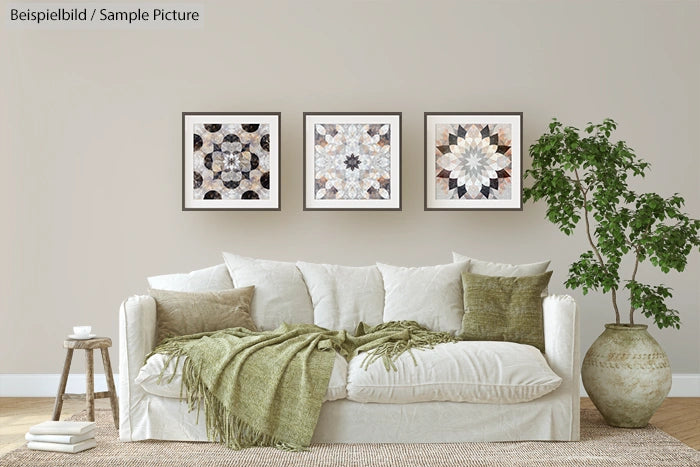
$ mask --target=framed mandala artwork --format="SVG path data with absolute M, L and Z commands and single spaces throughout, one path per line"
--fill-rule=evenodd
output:
M 304 210 L 401 210 L 401 113 L 320 113 L 304 112 Z
M 425 129 L 425 210 L 522 210 L 522 113 L 429 113 L 424 114 Z
M 182 210 L 280 210 L 280 113 L 197 113 L 182 113 L 183 127 L 183 189 Z

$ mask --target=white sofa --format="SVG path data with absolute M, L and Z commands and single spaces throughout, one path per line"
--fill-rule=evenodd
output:
M 329 389 L 313 437 L 314 443 L 397 443 L 540 440 L 577 441 L 579 437 L 579 331 L 577 304 L 571 297 L 551 295 L 543 299 L 545 347 L 544 361 L 561 380 L 558 387 L 545 395 L 525 402 L 511 403 L 500 401 L 487 403 L 453 402 L 438 390 L 432 400 L 422 402 L 404 402 L 397 391 L 396 399 L 381 403 L 357 402 L 363 398 L 344 390 L 349 370 L 352 376 L 353 364 L 337 363 L 329 387 L 341 380 L 340 386 Z M 188 411 L 187 404 L 178 397 L 179 378 L 175 378 L 168 389 L 164 386 L 162 391 L 144 381 L 144 358 L 154 348 L 156 332 L 156 302 L 148 295 L 132 296 L 123 302 L 119 311 L 119 352 L 120 438 L 123 442 L 149 439 L 207 441 L 204 417 Z M 422 359 L 445 360 L 444 354 L 430 356 L 430 352 L 445 352 L 445 349 L 419 351 Z M 161 370 L 155 357 L 149 360 L 151 376 Z M 521 345 L 508 343 L 487 343 L 494 348 Z M 501 361 L 498 372 L 510 365 Z M 532 347 L 524 346 L 531 350 L 541 359 L 541 354 Z M 460 344 L 440 344 L 446 346 Z

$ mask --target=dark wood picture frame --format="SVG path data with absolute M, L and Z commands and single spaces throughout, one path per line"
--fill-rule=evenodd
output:
M 465 211 L 477 210 L 522 211 L 523 145 L 523 112 L 424 112 L 424 211 L 450 211 L 454 210 Z M 482 187 L 487 195 L 486 200 L 480 199 L 461 199 L 437 200 L 434 178 L 439 178 L 435 173 L 436 130 L 429 127 L 429 120 L 433 120 L 432 124 L 440 123 L 449 124 L 456 124 L 460 122 L 476 124 L 476 123 L 499 124 L 499 117 L 503 117 L 502 123 L 511 123 L 510 172 L 505 178 L 509 178 L 511 199 L 488 199 L 488 194 L 493 192 L 490 188 L 498 188 L 499 178 L 490 179 L 490 185 Z M 502 174 L 508 173 L 507 167 L 502 167 Z
M 182 112 L 182 211 L 281 211 L 281 112 Z M 265 186 L 263 180 L 267 182 L 268 199 L 252 198 L 259 195 L 253 190 L 245 192 L 251 198 L 229 199 L 218 199 L 196 198 L 192 195 L 196 189 L 196 175 L 193 168 L 195 164 L 194 131 L 193 126 L 196 124 L 269 124 L 269 133 L 265 134 L 268 138 L 264 144 L 268 145 L 267 156 L 268 161 L 267 169 L 257 181 Z M 248 151 L 246 163 L 253 169 L 239 171 L 241 178 L 240 182 L 258 167 L 261 162 L 259 156 Z M 256 141 L 259 151 L 264 149 L 263 142 Z M 214 182 L 214 178 L 206 181 Z M 237 138 L 242 135 L 232 135 Z
M 308 211 L 402 211 L 402 112 L 303 112 L 303 210 Z M 371 124 L 388 123 L 397 127 L 390 128 L 390 147 L 390 196 L 390 200 L 344 199 L 329 199 L 319 200 L 315 199 L 315 179 L 313 175 L 314 165 L 314 139 L 309 140 L 309 131 L 314 131 L 313 125 L 318 123 L 356 124 L 367 123 Z M 362 165 L 362 161 L 352 154 L 348 157 L 355 157 L 354 164 L 356 168 Z M 313 120 L 310 128 L 308 120 Z M 364 121 L 358 117 L 367 117 Z M 311 142 L 311 146 L 306 145 Z

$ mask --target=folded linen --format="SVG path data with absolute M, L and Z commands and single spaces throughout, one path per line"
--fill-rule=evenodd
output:
M 93 430 L 97 427 L 95 422 L 67 421 L 46 421 L 33 426 L 29 429 L 29 433 L 36 435 L 47 435 L 51 434 L 64 435 L 79 435 Z
M 75 444 L 52 443 L 46 442 L 30 441 L 27 445 L 28 449 L 47 451 L 53 451 L 71 453 L 76 453 L 96 447 L 96 441 L 93 437 L 89 439 Z
M 94 429 L 83 434 L 75 435 L 70 435 L 48 434 L 40 435 L 29 433 L 25 434 L 25 440 L 32 441 L 64 444 L 75 444 L 95 437 L 96 430 Z

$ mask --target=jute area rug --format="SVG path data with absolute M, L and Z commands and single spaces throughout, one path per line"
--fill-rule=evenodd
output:
M 312 445 L 310 452 L 296 453 L 284 452 L 271 448 L 252 448 L 240 451 L 230 450 L 217 444 L 152 441 L 125 443 L 119 441 L 109 411 L 99 409 L 96 414 L 98 424 L 97 447 L 77 454 L 31 451 L 24 447 L 9 453 L 0 460 L 0 466 L 98 466 L 102 467 L 171 466 L 322 466 L 446 466 L 534 466 L 538 467 L 559 466 L 606 466 L 700 467 L 700 453 L 653 426 L 642 429 L 617 429 L 606 426 L 597 411 L 589 409 L 581 412 L 581 442 L 513 442 L 491 443 L 429 444 L 332 444 Z M 85 414 L 77 414 L 74 419 L 84 419 Z

